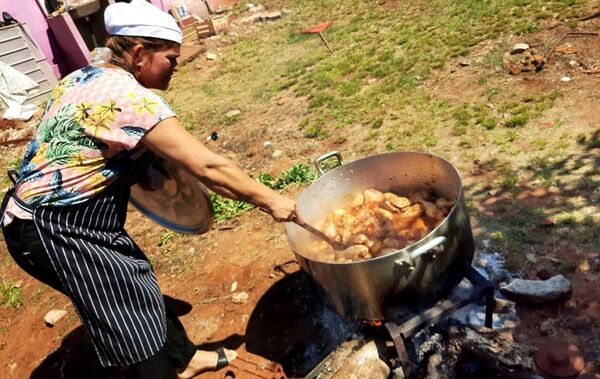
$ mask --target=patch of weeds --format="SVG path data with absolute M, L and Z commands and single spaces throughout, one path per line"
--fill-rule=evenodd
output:
M 172 240 L 175 235 L 175 233 L 171 231 L 167 231 L 167 232 L 162 233 L 159 238 L 158 245 L 161 248 L 166 249 L 169 242 L 170 241 Z
M 546 139 L 539 137 L 538 138 L 534 138 L 531 142 L 533 146 L 536 150 L 543 150 L 548 146 L 548 142 Z
M 591 136 L 588 142 L 586 142 L 586 147 L 587 149 L 591 149 L 600 148 L 600 131 L 597 131 Z
M 589 176 L 583 175 L 585 176 L 580 177 L 577 183 L 577 188 L 583 190 L 592 191 L 600 187 L 600 180 L 596 180 L 593 178 Z
M 291 31 L 288 35 L 288 43 L 290 44 L 294 44 L 307 40 L 312 37 L 310 35 L 306 34 L 299 33 Z
M 560 127 L 564 126 L 564 119 L 562 118 L 557 118 L 559 119 L 555 119 L 554 122 L 553 128 L 555 129 L 562 128 Z
M 377 138 L 379 136 L 379 132 L 375 130 L 370 130 L 367 134 L 363 139 L 363 141 L 370 141 Z
M 554 171 L 548 159 L 540 157 L 533 158 L 533 160 L 529 168 L 534 172 L 532 179 L 539 180 L 548 185 L 551 184 L 549 181 L 552 177 Z
M 157 267 L 157 261 L 154 255 L 147 255 L 147 257 L 152 268 L 156 269 Z
M 262 173 L 258 176 L 257 180 L 268 187 L 277 190 L 282 190 L 293 184 L 310 182 L 314 180 L 316 176 L 315 172 L 311 170 L 309 166 L 305 164 L 298 164 L 291 167 L 290 169 L 279 174 L 277 178 L 267 173 Z M 243 212 L 250 210 L 254 208 L 251 204 L 226 198 L 218 194 L 211 194 L 210 198 L 215 216 L 215 221 L 218 223 L 226 221 L 234 217 Z
M 528 22 L 517 22 L 514 27 L 513 30 L 516 35 L 520 35 L 533 33 L 539 30 L 539 26 L 535 24 Z
M 514 115 L 509 118 L 505 121 L 504 126 L 508 128 L 514 128 L 521 127 L 527 124 L 530 118 L 529 114 L 525 112 L 515 115 Z
M 309 122 L 309 118 L 305 117 L 299 121 L 297 128 L 301 130 L 308 126 Z
M 362 84 L 360 80 L 356 79 L 355 80 L 351 80 L 344 83 L 340 86 L 339 91 L 340 95 L 344 97 L 348 97 L 353 95 L 360 91 Z
M 32 296 L 32 300 L 36 301 L 44 294 L 50 289 L 50 287 L 44 284 L 40 284 L 35 290 Z
M 8 281 L 0 284 L 0 306 L 8 308 L 17 308 L 24 304 L 23 298 L 22 297 L 20 285 L 12 281 Z
M 383 124 L 384 119 L 383 117 L 379 117 L 372 122 L 371 127 L 374 129 L 380 129 Z
M 494 97 L 500 94 L 501 91 L 499 87 L 490 87 L 485 89 L 484 94 L 487 97 L 488 101 L 492 99 Z
M 438 144 L 439 140 L 439 138 L 438 136 L 433 134 L 430 134 L 426 136 L 424 140 L 424 144 L 428 147 L 434 147 Z
M 217 223 L 229 220 L 237 215 L 242 212 L 252 209 L 253 207 L 251 204 L 226 198 L 218 194 L 211 194 L 210 197 L 215 216 L 215 220 Z
M 519 177 L 518 173 L 513 172 L 509 170 L 505 170 L 501 174 L 499 178 L 497 179 L 497 183 L 501 189 L 505 190 L 513 194 L 516 194 L 518 190 L 518 185 Z
M 473 143 L 473 139 L 464 136 L 460 138 L 459 142 L 459 146 L 465 148 L 470 148 L 474 147 Z
M 397 82 L 398 90 L 403 91 L 411 89 L 415 87 L 418 83 L 418 82 L 415 77 L 411 74 L 403 74 Z
M 328 94 L 324 93 L 317 93 L 316 95 L 309 100 L 308 107 L 310 109 L 318 108 L 323 106 L 329 104 L 334 101 L 334 97 Z
M 275 188 L 276 183 L 277 179 L 270 174 L 266 173 L 262 173 L 257 177 L 257 181 L 258 181 L 266 186 L 270 188 Z
M 315 123 L 306 129 L 305 134 L 304 132 L 304 137 L 309 138 L 323 139 L 327 137 L 328 135 L 327 131 L 322 128 L 322 124 L 320 123 Z
M 514 130 L 508 130 L 505 134 L 505 135 L 507 142 L 513 142 L 517 140 L 518 136 L 518 132 Z
M 224 115 L 221 119 L 221 124 L 225 126 L 230 126 L 235 124 L 239 119 L 241 115 L 242 114 L 237 114 L 233 115 Z
M 187 131 L 192 132 L 198 129 L 198 127 L 203 123 L 201 123 L 199 115 L 195 112 L 185 112 L 181 114 L 181 121 Z
M 337 135 L 332 141 L 333 144 L 339 145 L 343 144 L 348 141 L 347 137 L 341 135 Z
M 456 108 L 453 112 L 453 116 L 457 123 L 466 124 L 468 124 L 471 119 L 471 115 L 467 106 L 463 104 L 463 106 Z
M 485 117 L 478 123 L 487 130 L 494 130 L 497 125 L 497 123 L 495 119 L 489 117 Z
M 468 126 L 466 124 L 460 123 L 455 123 L 453 127 L 452 128 L 452 135 L 457 136 L 461 136 L 465 134 L 466 134 Z
M 375 150 L 376 146 L 376 144 L 372 143 L 367 143 L 363 144 L 360 150 L 361 152 L 365 153 L 369 153 Z
M 293 166 L 288 170 L 281 173 L 276 180 L 275 185 L 271 188 L 278 190 L 282 190 L 286 188 L 292 184 L 298 184 L 310 182 L 314 180 L 316 176 L 315 172 L 311 170 L 309 166 L 304 164 L 298 164 Z

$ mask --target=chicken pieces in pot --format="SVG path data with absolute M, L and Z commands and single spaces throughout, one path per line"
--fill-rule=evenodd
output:
M 448 214 L 454 205 L 454 201 L 440 197 L 436 198 L 427 192 L 414 192 L 405 197 L 389 192 L 384 193 L 373 189 L 367 189 L 354 197 L 348 204 L 331 212 L 314 225 L 332 239 L 350 246 L 344 250 L 333 250 L 330 245 L 323 241 L 317 240 L 312 241 L 309 247 L 307 257 L 315 260 L 329 262 L 350 262 L 369 259 L 395 252 L 421 239 L 440 223 Z

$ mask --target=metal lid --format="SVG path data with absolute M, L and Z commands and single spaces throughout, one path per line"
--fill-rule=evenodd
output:
M 199 234 L 208 231 L 214 220 L 214 214 L 206 187 L 189 172 L 173 163 L 157 157 L 147 171 L 147 177 L 139 183 L 132 186 L 130 201 L 138 210 L 155 222 L 164 227 L 180 233 L 192 233 Z

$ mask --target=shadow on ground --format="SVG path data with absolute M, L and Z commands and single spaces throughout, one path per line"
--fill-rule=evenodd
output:
M 258 302 L 248 322 L 246 333 L 246 349 L 250 352 L 264 357 L 281 364 L 289 377 L 303 377 L 347 338 L 352 327 L 326 306 L 315 296 L 310 282 L 303 272 L 298 271 L 286 275 L 269 289 Z
M 509 171 L 502 163 L 495 159 L 478 162 L 477 168 L 472 174 L 473 184 L 464 187 L 474 201 L 470 212 L 480 221 L 479 226 L 483 235 L 491 240 L 495 247 L 506 252 L 510 264 L 514 270 L 523 266 L 525 252 L 537 254 L 546 253 L 560 245 L 570 244 L 586 250 L 586 243 L 590 246 L 600 241 L 600 223 L 593 211 L 600 203 L 600 129 L 578 143 L 583 147 L 582 153 L 572 154 L 558 159 L 550 155 L 535 159 L 516 171 Z M 520 257 L 515 255 L 510 253 L 520 253 Z
M 82 324 L 64 337 L 60 347 L 45 358 L 43 362 L 36 368 L 32 372 L 30 379 L 47 379 L 51 378 L 70 379 L 116 379 L 127 375 L 126 373 L 102 368 L 96 353 L 91 338 Z M 165 295 L 164 298 L 166 308 L 178 317 L 188 313 L 193 309 L 190 303 Z

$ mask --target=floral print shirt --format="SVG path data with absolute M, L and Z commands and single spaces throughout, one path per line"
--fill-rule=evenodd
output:
M 54 89 L 47 103 L 44 115 L 37 127 L 33 139 L 28 146 L 19 173 L 19 180 L 16 190 L 17 197 L 30 205 L 66 205 L 80 203 L 104 190 L 124 172 L 128 163 L 145 149 L 138 146 L 138 142 L 154 125 L 167 118 L 175 116 L 174 112 L 158 95 L 139 84 L 133 76 L 122 69 L 88 66 L 64 77 Z

